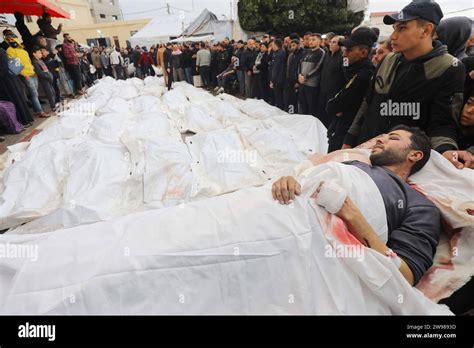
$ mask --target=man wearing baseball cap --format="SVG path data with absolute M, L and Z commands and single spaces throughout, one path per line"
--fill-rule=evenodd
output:
M 431 139 L 432 148 L 439 152 L 458 168 L 470 167 L 473 156 L 464 151 L 458 151 L 459 120 L 462 106 L 465 71 L 463 64 L 448 53 L 447 48 L 440 42 L 433 39 L 436 28 L 443 16 L 442 10 L 436 2 L 429 0 L 414 1 L 398 12 L 384 17 L 384 23 L 394 27 L 390 39 L 394 52 L 387 55 L 379 66 L 370 86 L 369 91 L 356 116 L 344 140 L 344 148 L 354 147 L 389 131 L 393 127 L 401 124 L 422 129 Z
M 367 27 L 361 27 L 354 30 L 349 39 L 339 40 L 339 46 L 343 47 L 344 74 L 346 82 L 345 87 L 336 94 L 334 98 L 330 99 L 325 107 L 328 115 L 331 121 L 328 131 L 329 147 L 329 152 L 335 151 L 341 149 L 345 137 L 368 90 L 374 72 L 374 68 L 369 58 L 372 46 L 377 41 L 377 35 L 373 30 Z

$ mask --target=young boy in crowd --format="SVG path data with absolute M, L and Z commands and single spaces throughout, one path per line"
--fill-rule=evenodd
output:
M 61 102 L 59 83 L 60 75 L 59 76 L 60 66 L 60 62 L 56 59 L 54 57 L 57 51 L 56 52 L 55 48 L 51 54 L 46 48 L 41 48 L 42 55 L 42 59 L 47 66 L 49 71 L 53 74 L 53 87 L 55 94 L 55 103 L 57 104 Z
M 43 60 L 42 61 L 43 55 L 42 51 L 39 46 L 35 46 L 32 50 L 32 54 L 33 58 L 32 63 L 34 67 L 36 75 L 37 75 L 39 83 L 42 87 L 48 99 L 51 109 L 54 110 L 56 105 L 55 100 L 55 94 L 53 86 L 53 80 L 54 82 L 53 74 L 49 70 L 47 66 Z

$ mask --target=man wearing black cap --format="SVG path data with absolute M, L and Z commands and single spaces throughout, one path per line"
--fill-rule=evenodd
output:
M 438 4 L 432 1 L 417 1 L 409 4 L 401 12 L 385 16 L 384 24 L 393 25 L 394 31 L 390 38 L 394 52 L 387 55 L 381 63 L 375 75 L 366 98 L 362 104 L 353 123 L 344 140 L 344 148 L 351 148 L 386 132 L 393 127 L 402 124 L 413 127 L 418 127 L 425 131 L 431 140 L 432 148 L 441 153 L 459 169 L 470 166 L 473 157 L 465 151 L 457 151 L 458 147 L 457 143 L 460 113 L 462 108 L 465 69 L 461 62 L 449 54 L 446 47 L 439 42 L 433 40 L 436 28 L 443 16 L 441 9 Z
M 348 39 L 338 41 L 343 48 L 344 75 L 346 80 L 346 86 L 333 98 L 328 101 L 326 108 L 328 115 L 332 122 L 328 130 L 329 148 L 329 152 L 335 151 L 341 149 L 345 137 L 369 88 L 370 82 L 374 72 L 374 68 L 369 58 L 369 54 L 377 36 L 370 28 L 362 27 L 355 30 Z

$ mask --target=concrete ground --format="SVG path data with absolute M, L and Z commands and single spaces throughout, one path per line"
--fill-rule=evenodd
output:
M 4 135 L 5 141 L 0 143 L 0 155 L 2 155 L 7 151 L 7 147 L 16 144 L 20 142 L 29 140 L 43 128 L 45 123 L 50 121 L 51 118 L 58 118 L 53 115 L 49 118 L 39 118 L 34 115 L 34 122 L 32 126 L 24 129 L 21 133 L 17 134 L 8 134 Z M 43 110 L 48 113 L 50 112 L 50 107 L 46 104 L 42 104 Z

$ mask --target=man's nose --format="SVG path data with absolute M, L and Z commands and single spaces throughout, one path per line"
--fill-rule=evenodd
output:
M 389 137 L 388 138 L 388 134 L 382 134 L 384 135 L 380 135 L 376 140 L 376 143 L 379 144 L 383 144 L 387 142 Z
M 397 33 L 395 32 L 397 31 L 393 31 L 389 38 L 392 42 L 393 41 L 397 39 L 398 37 Z

